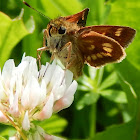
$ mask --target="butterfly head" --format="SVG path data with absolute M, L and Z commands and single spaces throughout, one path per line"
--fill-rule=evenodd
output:
M 46 35 L 47 43 L 47 47 L 49 47 L 51 52 L 53 51 L 54 52 L 58 50 L 59 50 L 62 45 L 62 41 L 65 41 L 64 37 L 65 38 L 68 38 L 69 36 L 74 34 L 75 32 L 75 31 L 79 30 L 80 27 L 77 24 L 73 23 L 70 22 L 65 19 L 66 18 L 61 17 L 54 20 L 51 20 L 49 24 L 47 26 L 47 31 L 46 29 L 47 33 Z M 62 39 L 63 37 L 63 40 Z

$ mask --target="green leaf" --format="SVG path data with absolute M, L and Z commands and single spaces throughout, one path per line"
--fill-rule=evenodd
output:
M 85 105 L 92 105 L 92 104 L 97 102 L 99 97 L 99 94 L 92 92 L 88 93 L 85 93 L 83 97 L 80 99 L 79 100 L 77 104 L 77 109 L 79 110 L 83 109 Z
M 1 136 L 0 135 L 0 140 L 6 140 L 6 138 L 5 138 Z
M 92 91 L 94 87 L 94 85 L 97 83 L 94 83 L 94 80 L 92 80 L 88 77 L 85 75 L 84 75 L 78 79 L 79 83 L 78 90 L 87 91 Z
M 135 137 L 133 136 L 134 134 L 134 130 L 135 126 L 133 121 L 129 122 L 125 124 L 119 125 L 114 126 L 116 125 L 109 127 L 106 131 L 99 133 L 97 133 L 93 139 L 94 140 L 125 140 L 123 139 L 127 140 L 131 140 Z
M 103 24 L 106 20 L 108 16 L 108 15 L 110 12 L 110 5 L 104 2 L 104 0 L 93 0 L 95 1 L 91 0 L 85 1 L 86 0 L 81 0 L 83 4 L 87 7 L 91 9 L 90 10 L 87 20 L 88 25 L 92 25 L 92 24 L 96 25 Z
M 2 67 L 4 63 L 9 57 L 12 50 L 15 46 L 22 38 L 28 34 L 28 32 L 25 27 L 21 19 L 20 18 L 18 19 L 13 20 L 8 17 L 8 16 L 1 12 L 0 13 L 0 41 L 1 39 L 0 44 L 0 57 L 1 61 L 0 63 L 0 67 Z
M 133 116 L 134 116 L 136 111 L 137 99 L 137 93 L 136 95 L 135 91 L 138 86 L 139 89 L 139 85 L 136 84 L 139 84 L 139 77 L 140 79 L 139 74 L 140 72 L 132 65 L 128 62 L 130 61 L 126 61 L 125 59 L 125 61 L 118 65 L 115 65 L 116 69 L 118 72 L 119 80 L 121 84 L 121 86 L 123 90 L 124 91 L 125 91 L 128 102 L 129 115 L 130 113 L 132 117 Z M 128 71 L 126 74 L 125 69 L 128 69 Z M 137 92 L 139 90 L 138 88 Z
M 13 136 L 17 131 L 16 130 L 16 129 L 10 126 L 2 124 L 0 124 L 0 129 L 1 127 L 0 132 L 0 136 L 7 137 Z M 0 138 L 0 140 L 1 140 L 1 139 Z
M 39 122 L 36 121 L 35 123 L 44 129 L 47 133 L 52 134 L 57 134 L 63 132 L 65 127 L 66 127 L 67 123 L 67 121 L 63 118 L 62 118 L 57 115 L 53 115 L 50 119 L 46 119 L 46 120 L 40 122 L 38 121 Z
M 43 5 L 45 12 L 46 10 L 46 15 L 50 17 L 51 19 L 55 18 L 59 16 L 64 16 L 74 14 L 81 11 L 82 9 L 82 4 L 77 0 L 67 0 L 67 2 L 65 2 L 62 0 L 41 0 L 42 4 L 42 7 Z
M 114 72 L 110 74 L 102 83 L 99 88 L 101 89 L 99 90 L 102 90 L 110 87 L 116 83 L 117 83 L 118 77 L 116 73 L 117 72 Z
M 127 99 L 125 93 L 125 92 L 118 90 L 109 89 L 107 90 L 100 91 L 100 94 L 104 97 L 114 102 L 119 103 L 127 103 Z
M 133 88 L 137 95 L 138 96 L 140 96 L 140 91 L 139 93 L 140 89 L 140 82 L 139 84 L 140 78 L 140 71 L 135 67 L 128 61 L 127 60 L 126 58 L 125 60 L 118 64 L 115 64 L 115 67 L 118 72 L 121 76 L 122 78 L 123 76 L 123 80 L 127 81 Z
M 34 31 L 35 27 L 35 23 L 33 17 L 31 16 L 27 21 L 25 24 L 26 27 L 29 32 L 32 33 Z

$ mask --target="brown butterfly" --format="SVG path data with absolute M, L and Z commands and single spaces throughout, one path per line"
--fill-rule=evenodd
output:
M 69 16 L 64 17 L 60 17 L 56 19 L 50 21 L 46 28 L 44 32 L 43 47 L 38 49 L 38 51 L 42 51 L 49 50 L 52 54 L 52 56 L 59 59 L 65 67 L 73 72 L 75 78 L 76 78 L 82 75 L 82 70 L 84 66 L 85 63 L 90 65 L 91 66 L 96 67 L 100 67 L 108 63 L 118 62 L 122 61 L 125 57 L 126 56 L 125 49 L 132 40 L 134 38 L 136 31 L 133 29 L 129 27 L 121 26 L 112 26 L 108 25 L 92 26 L 83 27 L 86 25 L 86 21 L 89 10 L 88 8 L 87 8 L 82 11 L 76 14 Z M 26 2 L 25 4 L 30 7 Z M 46 44 L 46 39 L 47 41 L 47 47 Z

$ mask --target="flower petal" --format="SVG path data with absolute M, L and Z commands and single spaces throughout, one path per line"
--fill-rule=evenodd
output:
M 15 117 L 19 117 L 20 114 L 18 106 L 18 94 L 16 94 L 15 93 L 13 102 L 10 107 L 9 112 L 11 114 Z
M 21 61 L 24 62 L 24 61 L 28 63 L 28 65 L 25 69 L 23 74 L 25 81 L 26 82 L 29 78 L 33 76 L 37 79 L 38 77 L 38 70 L 37 66 L 36 59 L 28 56 L 26 57 Z
M 64 71 L 59 67 L 61 66 L 56 66 L 56 67 L 51 80 L 50 83 L 50 85 L 53 85 L 53 87 L 52 91 L 56 89 L 55 88 L 61 85 L 62 81 L 64 78 Z
M 28 113 L 28 112 L 27 110 L 24 116 L 24 118 L 22 124 L 22 128 L 26 131 L 28 131 L 30 128 L 30 123 Z
M 54 98 L 53 93 L 50 93 L 49 97 L 45 105 L 42 110 L 38 116 L 38 119 L 41 120 L 47 119 L 51 117 L 52 113 L 53 104 L 54 102 Z
M 64 94 L 66 89 L 66 85 L 64 84 L 60 86 L 54 89 L 56 90 L 52 91 L 54 92 L 54 101 L 58 100 L 63 97 Z
M 37 130 L 40 135 L 46 140 L 64 140 L 64 139 L 51 135 L 45 133 L 45 132 L 41 127 L 37 126 Z
M 33 140 L 42 140 L 42 139 L 38 132 L 36 131 L 33 136 Z
M 20 139 L 16 136 L 11 136 L 13 137 L 9 137 L 9 140 L 18 140 Z
M 44 129 L 39 126 L 37 126 L 37 131 L 38 131 L 40 135 L 44 137 L 46 134 L 44 130 Z
M 78 82 L 74 81 L 73 82 L 69 87 L 65 93 L 65 95 L 59 100 L 55 103 L 53 110 L 55 112 L 57 112 L 65 108 L 69 107 L 72 103 L 74 98 L 74 94 L 77 88 L 77 83 Z
M 67 140 L 59 137 L 57 137 L 52 135 L 46 134 L 44 138 L 46 140 Z
M 39 99 L 40 93 L 39 95 L 40 91 L 40 87 L 38 82 L 35 77 L 31 77 L 28 82 L 26 86 L 24 92 L 23 90 L 23 94 L 21 98 L 21 103 L 24 107 L 26 109 L 32 109 L 38 105 Z
M 13 68 L 14 70 L 15 66 L 13 59 L 10 59 L 6 61 L 3 68 L 2 73 L 2 79 L 5 85 L 5 88 L 8 89 L 9 89 L 10 85 L 10 81 L 12 76 Z
M 41 68 L 38 75 L 39 79 L 44 77 L 45 74 L 49 66 L 49 63 L 47 61 L 45 66 L 43 65 L 41 65 Z
M 46 84 L 47 85 L 50 81 L 51 79 L 56 66 L 56 60 L 54 60 L 52 64 L 48 66 L 43 79 L 45 80 Z
M 44 78 L 41 83 L 40 91 L 39 96 L 40 94 L 39 100 L 39 104 L 43 104 L 44 100 L 45 102 L 47 92 L 45 80 L 44 82 Z
M 72 82 L 73 77 L 73 73 L 69 70 L 66 70 L 65 77 L 66 88 L 68 88 Z
M 64 96 L 67 97 L 69 96 L 73 96 L 76 91 L 78 85 L 76 81 L 74 80 L 70 86 L 68 87 L 67 91 L 66 91 Z
M 6 95 L 4 89 L 2 81 L 1 70 L 0 68 L 0 100 L 5 100 L 6 99 Z

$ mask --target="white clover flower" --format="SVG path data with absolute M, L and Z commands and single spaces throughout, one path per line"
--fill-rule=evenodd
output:
M 27 132 L 31 127 L 31 120 L 42 120 L 50 118 L 53 112 L 57 112 L 65 108 L 69 107 L 72 103 L 74 98 L 74 94 L 77 88 L 77 82 L 72 80 L 74 75 L 68 70 L 63 70 L 60 66 L 56 65 L 55 59 L 52 64 L 46 63 L 46 66 L 42 65 L 41 69 L 39 72 L 36 63 L 36 59 L 28 56 L 27 57 L 23 56 L 21 63 L 16 67 L 13 60 L 11 59 L 6 62 L 3 68 L 2 73 L 0 70 L 0 122 L 12 123 L 11 121 L 18 125 Z

